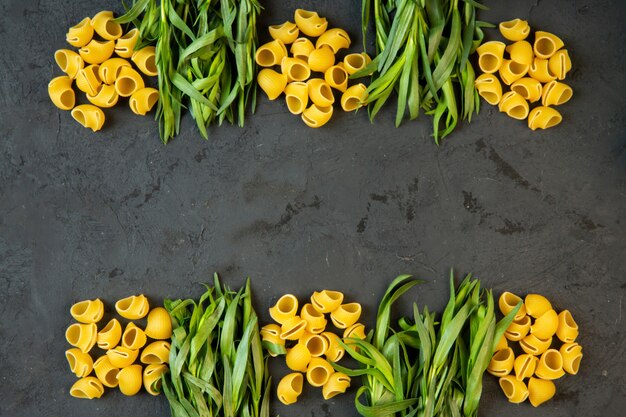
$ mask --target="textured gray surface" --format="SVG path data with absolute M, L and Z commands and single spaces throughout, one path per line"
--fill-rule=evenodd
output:
M 330 126 L 317 130 L 304 129 L 299 119 L 288 114 L 284 104 L 261 99 L 257 114 L 247 120 L 245 129 L 226 127 L 212 130 L 210 141 L 201 141 L 190 119 L 185 120 L 180 136 L 166 148 L 160 144 L 153 119 L 135 116 L 125 107 L 114 110 L 104 130 L 96 135 L 78 126 L 67 112 L 56 111 L 46 95 L 47 80 L 60 73 L 53 62 L 53 51 L 64 46 L 65 28 L 105 7 L 120 11 L 119 2 L 3 0 L 0 11 L 0 416 L 168 416 L 165 398 L 126 398 L 114 390 L 98 401 L 73 400 L 67 393 L 74 379 L 63 357 L 70 305 L 79 299 L 101 297 L 110 306 L 120 297 L 142 291 L 152 298 L 199 296 L 202 282 L 217 270 L 228 284 L 238 287 L 250 275 L 259 312 L 267 320 L 266 310 L 281 293 L 292 292 L 302 296 L 323 287 L 339 288 L 364 305 L 368 323 L 373 323 L 374 309 L 388 282 L 399 273 L 412 273 L 428 282 L 410 295 L 417 302 L 440 310 L 448 293 L 445 277 L 449 267 L 475 274 L 496 291 L 537 292 L 549 296 L 558 308 L 569 308 L 580 325 L 585 356 L 580 374 L 557 381 L 557 398 L 538 409 L 508 404 L 491 377 L 487 377 L 481 416 L 623 416 L 626 380 L 624 297 L 626 290 L 626 146 L 624 130 L 624 3 L 620 1 L 488 1 L 493 10 L 481 14 L 482 19 L 528 18 L 534 27 L 561 34 L 573 56 L 574 70 L 569 80 L 576 95 L 562 110 L 566 121 L 556 129 L 534 133 L 486 105 L 471 126 L 464 124 L 438 149 L 429 138 L 430 124 L 426 118 L 393 129 L 394 107 L 386 107 L 372 127 L 364 114 L 337 114 Z M 286 20 L 296 6 L 317 10 L 359 39 L 359 1 L 267 1 L 261 25 Z M 355 416 L 351 394 L 324 403 L 318 391 L 308 390 L 297 407 L 274 407 L 281 416 Z M 275 362 L 278 377 L 284 370 Z

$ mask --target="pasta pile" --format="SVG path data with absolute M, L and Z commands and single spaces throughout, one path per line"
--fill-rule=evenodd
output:
M 483 73 L 475 81 L 476 90 L 489 104 L 498 105 L 499 110 L 518 120 L 527 119 L 528 126 L 531 130 L 552 128 L 562 121 L 561 113 L 553 107 L 569 102 L 573 95 L 573 89 L 563 82 L 572 65 L 567 49 L 563 49 L 564 43 L 560 38 L 549 32 L 535 31 L 533 46 L 526 40 L 530 32 L 529 22 L 519 19 L 499 23 L 499 28 L 503 37 L 513 42 L 507 46 L 503 42 L 495 41 L 484 42 L 477 50 L 479 66 Z M 530 108 L 532 103 L 538 103 L 534 108 Z M 507 85 L 511 90 L 505 91 Z
M 557 313 L 545 296 L 529 293 L 498 344 L 487 370 L 491 374 L 498 377 L 500 386 L 511 403 L 520 403 L 528 399 L 535 408 L 552 398 L 556 392 L 554 381 L 567 373 L 573 375 L 578 373 L 582 356 L 582 347 L 575 342 L 579 332 L 578 326 L 568 309 Z M 520 297 L 509 292 L 504 292 L 499 299 L 499 308 L 504 315 L 508 314 L 522 301 Z M 515 356 L 513 346 L 509 346 L 509 342 L 517 342 L 523 352 Z M 553 345 L 557 340 L 561 342 L 557 350 Z M 527 384 L 523 381 L 528 379 Z
M 58 66 L 66 75 L 53 78 L 48 85 L 48 93 L 53 103 L 62 110 L 71 110 L 72 117 L 79 123 L 95 132 L 101 129 L 105 121 L 105 115 L 102 109 L 115 106 L 121 97 L 129 97 L 129 106 L 135 114 L 145 115 L 152 109 L 159 99 L 159 91 L 146 85 L 142 75 L 154 77 L 158 74 L 155 59 L 155 48 L 151 45 L 136 50 L 139 33 L 138 29 L 133 29 L 124 34 L 121 25 L 114 20 L 112 11 L 101 11 L 92 18 L 87 17 L 67 31 L 66 40 L 70 45 L 79 48 L 77 52 L 69 49 L 58 49 L 53 56 Z M 74 81 L 77 88 L 85 94 L 89 104 L 76 104 L 76 96 L 73 87 Z
M 318 128 L 326 124 L 332 116 L 335 99 L 332 89 L 341 93 L 340 104 L 344 111 L 353 111 L 367 104 L 367 87 L 361 83 L 349 86 L 348 81 L 350 76 L 365 67 L 372 60 L 365 52 L 347 54 L 337 63 L 337 55 L 340 50 L 350 48 L 351 39 L 345 30 L 337 28 L 328 29 L 328 21 L 315 12 L 297 9 L 294 16 L 295 23 L 287 21 L 279 25 L 269 26 L 269 33 L 274 40 L 258 47 L 255 57 L 256 63 L 263 68 L 258 74 L 257 81 L 270 100 L 274 100 L 284 93 L 288 110 L 295 115 L 300 114 L 304 123 L 311 128 Z M 280 66 L 279 72 L 271 68 Z M 291 45 L 288 53 L 287 45 Z M 313 43 L 312 38 L 318 39 Z
M 309 384 L 315 387 L 322 387 L 323 398 L 327 400 L 346 391 L 350 384 L 350 377 L 343 373 L 334 371 L 332 363 L 337 362 L 344 356 L 345 350 L 342 344 L 350 345 L 353 339 L 366 339 L 365 326 L 358 322 L 361 314 L 361 306 L 357 303 L 343 303 L 344 295 L 337 291 L 324 290 L 312 294 L 310 301 L 300 308 L 296 296 L 289 294 L 283 295 L 269 311 L 276 324 L 268 324 L 261 329 L 262 343 L 271 356 L 285 355 L 286 364 L 293 372 L 282 378 L 277 387 L 278 400 L 287 405 L 295 403 L 302 392 L 305 375 Z M 333 326 L 344 331 L 341 338 L 333 332 L 327 330 L 328 320 L 325 315 L 328 314 Z
M 156 307 L 150 310 L 148 299 L 143 295 L 134 295 L 118 301 L 115 305 L 116 312 L 123 318 L 129 320 L 124 329 L 117 319 L 113 318 L 98 330 L 98 324 L 104 316 L 104 304 L 100 299 L 80 301 L 71 307 L 70 313 L 77 322 L 70 325 L 65 332 L 66 339 L 73 347 L 66 351 L 65 355 L 71 371 L 79 378 L 69 390 L 72 397 L 89 399 L 100 398 L 104 392 L 104 387 L 114 388 L 118 387 L 123 394 L 129 396 L 137 394 L 143 385 L 148 393 L 157 396 L 161 390 L 161 375 L 168 371 L 170 345 L 168 341 L 172 333 L 172 325 L 169 313 L 163 307 Z M 95 345 L 104 352 L 94 361 L 90 353 Z M 147 316 L 145 328 L 138 327 L 133 321 L 142 319 Z

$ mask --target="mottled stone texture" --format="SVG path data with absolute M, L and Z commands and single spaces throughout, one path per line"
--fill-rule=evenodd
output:
M 626 291 L 626 146 L 624 130 L 624 2 L 617 0 L 549 0 L 487 1 L 492 8 L 479 17 L 492 22 L 521 16 L 535 28 L 552 31 L 563 36 L 575 66 L 568 80 L 576 94 L 561 110 L 566 121 L 551 131 L 535 132 L 486 105 L 470 126 L 464 122 L 439 148 L 432 143 L 429 117 L 393 128 L 395 108 L 391 102 L 371 125 L 364 110 L 355 115 L 338 113 L 327 128 L 308 130 L 280 99 L 271 103 L 260 97 L 256 116 L 247 118 L 245 127 L 211 128 L 209 141 L 201 140 L 190 117 L 184 119 L 181 134 L 168 146 L 161 145 L 154 120 L 133 115 L 124 105 L 107 113 L 106 128 L 95 135 L 50 104 L 45 87 L 50 78 L 60 74 L 53 61 L 53 51 L 64 46 L 65 28 L 105 7 L 121 12 L 121 2 L 5 0 L 0 3 L 0 415 L 9 417 L 56 416 L 167 416 L 167 401 L 143 394 L 131 400 L 112 390 L 99 401 L 75 401 L 67 393 L 74 380 L 64 359 L 64 330 L 70 324 L 69 305 L 80 299 L 101 297 L 110 309 L 116 299 L 134 293 L 144 292 L 155 303 L 166 297 L 198 296 L 213 270 L 221 273 L 225 282 L 236 288 L 250 275 L 259 313 L 267 321 L 267 308 L 285 291 L 306 298 L 313 290 L 328 287 L 345 291 L 349 299 L 363 302 L 366 323 L 373 324 L 376 306 L 389 281 L 399 273 L 411 273 L 427 281 L 398 306 L 407 310 L 410 300 L 440 310 L 448 294 L 446 275 L 452 266 L 461 274 L 472 271 L 495 291 L 536 292 L 547 295 L 559 309 L 569 308 L 579 323 L 585 356 L 580 374 L 557 381 L 558 396 L 540 409 L 507 404 L 493 377 L 486 377 L 481 416 L 615 416 L 623 414 L 626 381 L 624 296 Z M 266 1 L 259 31 L 266 40 L 265 25 L 290 19 L 296 7 L 315 9 L 352 34 L 356 51 L 360 44 L 360 1 Z M 323 402 L 320 391 L 308 388 L 297 406 L 287 408 L 274 401 L 273 416 L 354 416 L 353 393 Z M 276 380 L 286 372 L 283 363 L 272 362 Z

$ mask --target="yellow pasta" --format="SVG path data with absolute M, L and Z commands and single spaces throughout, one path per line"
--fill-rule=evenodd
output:
M 95 344 L 97 337 L 97 327 L 95 323 L 85 324 L 74 323 L 67 328 L 65 335 L 67 342 L 71 345 L 78 348 L 84 353 L 88 353 Z
M 536 356 L 529 354 L 522 354 L 515 358 L 514 367 L 516 379 L 520 380 L 520 381 L 526 378 L 532 377 L 534 374 L 538 360 Z
M 542 103 L 543 106 L 560 105 L 564 104 L 572 98 L 573 94 L 571 87 L 563 83 L 556 81 L 552 81 L 543 86 Z
M 287 84 L 288 80 L 287 75 L 279 73 L 271 69 L 265 69 L 261 70 L 258 74 L 257 79 L 258 84 L 263 90 L 267 95 L 270 100 L 275 100 L 284 90 Z
M 537 407 L 541 404 L 551 399 L 555 395 L 556 391 L 555 385 L 552 381 L 535 378 L 531 377 L 528 383 L 529 399 L 530 403 L 535 407 Z
M 315 309 L 321 313 L 330 313 L 335 309 L 340 306 L 343 301 L 344 295 L 338 291 L 325 290 L 318 292 L 314 292 L 311 297 L 311 303 Z
M 142 369 L 141 365 L 135 364 L 126 367 L 120 370 L 117 376 L 118 384 L 120 390 L 123 394 L 127 396 L 131 396 L 135 395 L 140 391 L 142 384 Z
M 106 84 L 110 85 L 114 84 L 120 72 L 122 67 L 127 67 L 131 68 L 131 64 L 125 59 L 115 57 L 117 58 L 111 58 L 100 64 L 98 71 L 99 79 Z
M 70 389 L 70 396 L 77 398 L 89 399 L 100 398 L 104 392 L 104 388 L 101 383 L 97 378 L 90 376 L 80 379 L 75 382 Z
M 323 314 L 314 309 L 313 305 L 307 302 L 302 308 L 300 314 L 301 318 L 307 322 L 306 331 L 313 334 L 317 334 L 321 333 L 325 329 L 327 322 Z
M 135 47 L 139 38 L 139 29 L 133 28 L 125 34 L 116 40 L 114 51 L 117 55 L 123 58 L 131 58 L 134 52 Z
M 345 56 L 343 61 L 346 72 L 351 75 L 359 71 L 367 66 L 371 62 L 371 58 L 364 52 L 358 53 L 349 54 Z
M 546 83 L 556 79 L 556 75 L 551 72 L 549 68 L 549 61 L 545 59 L 541 59 L 536 57 L 533 62 L 529 68 L 528 73 L 529 76 L 543 83 Z
M 304 333 L 306 329 L 307 325 L 307 321 L 296 315 L 284 321 L 281 328 L 280 338 L 284 340 L 298 340 Z
M 539 378 L 547 380 L 553 380 L 562 377 L 565 373 L 563 366 L 563 359 L 559 351 L 555 349 L 547 349 L 541 356 L 536 367 L 535 373 Z
M 145 88 L 145 84 L 143 79 L 139 73 L 130 67 L 125 67 L 125 66 L 120 69 L 119 75 L 115 81 L 115 88 L 120 97 L 128 97 L 141 89 Z M 144 314 L 144 317 L 147 313 L 147 309 Z
M 143 74 L 150 76 L 158 76 L 158 69 L 156 64 L 155 47 L 153 46 L 146 46 L 141 49 L 136 51 L 132 55 L 131 60 Z
M 137 358 L 139 354 L 139 350 L 134 350 L 123 346 L 118 346 L 111 349 L 106 352 L 111 364 L 117 368 L 123 368 L 129 366 L 133 364 Z
M 87 98 L 89 102 L 101 108 L 109 108 L 114 106 L 118 102 L 119 96 L 116 91 L 114 86 L 110 85 L 102 84 L 99 88 L 98 93 L 94 96 L 87 94 Z
M 79 53 L 82 58 L 86 63 L 91 64 L 99 64 L 105 61 L 111 57 L 114 51 L 115 43 L 114 41 L 105 41 L 91 40 L 88 44 L 80 48 Z
M 345 329 L 350 326 L 357 322 L 360 317 L 362 310 L 361 305 L 357 303 L 349 303 L 347 304 L 343 304 L 341 305 L 331 313 L 331 319 L 333 323 L 337 328 L 341 329 Z
M 302 37 L 295 40 L 291 46 L 290 51 L 293 57 L 301 59 L 308 62 L 308 58 L 310 54 L 315 48 L 312 42 L 307 38 Z
M 343 63 L 329 67 L 324 74 L 324 78 L 327 84 L 339 91 L 344 92 L 346 91 L 348 84 L 348 75 L 344 67 Z
M 500 101 L 502 97 L 502 87 L 500 82 L 498 78 L 493 74 L 489 74 L 485 73 L 476 78 L 475 83 L 476 89 L 481 97 L 486 100 L 489 104 L 493 105 L 497 105 Z
M 514 320 L 520 320 L 526 315 L 526 311 L 524 303 L 520 297 L 510 292 L 503 292 L 499 299 L 499 308 L 503 315 L 507 315 L 509 313 L 521 302 L 523 303 L 514 318 Z
M 72 79 L 68 76 L 60 76 L 51 80 L 48 85 L 48 90 L 49 96 L 54 105 L 63 110 L 71 110 L 75 104 L 75 94 L 72 88 Z
M 333 112 L 333 106 L 321 107 L 313 103 L 310 107 L 303 111 L 301 117 L 304 123 L 308 126 L 312 128 L 318 128 L 324 125 L 329 121 L 332 116 Z
M 528 294 L 525 298 L 524 304 L 526 308 L 527 314 L 536 319 L 552 308 L 551 304 L 547 298 L 541 295 L 537 294 Z
M 330 332 L 324 332 L 320 335 L 327 337 L 329 344 L 325 354 L 326 359 L 330 362 L 337 362 L 342 359 L 345 353 L 345 349 L 340 342 L 341 339 L 334 333 Z
M 134 92 L 131 96 L 129 100 L 129 105 L 134 114 L 141 115 L 146 115 L 154 106 L 158 102 L 159 98 L 159 91 L 153 88 L 149 87 L 145 87 Z
M 298 372 L 294 372 L 287 375 L 281 379 L 278 385 L 277 390 L 277 397 L 283 404 L 288 405 L 292 404 L 296 402 L 298 397 L 302 393 L 303 383 L 303 378 L 302 374 Z
M 509 91 L 503 95 L 501 100 L 499 104 L 499 108 L 500 112 L 503 112 L 515 119 L 522 120 L 528 116 L 529 112 L 529 106 L 527 101 L 519 94 L 513 91 Z
M 280 333 L 281 329 L 280 325 L 274 324 L 268 324 L 263 326 L 260 331 L 260 335 L 263 341 L 267 341 L 271 343 L 277 343 L 283 345 L 286 343 L 283 339 L 280 339 Z
M 538 81 L 533 78 L 529 77 L 524 77 L 514 82 L 511 86 L 511 90 L 516 92 L 522 96 L 523 98 L 532 103 L 536 102 L 541 99 L 542 91 L 542 84 Z
M 309 67 L 312 71 L 325 72 L 329 68 L 334 65 L 335 61 L 335 55 L 330 47 L 324 45 L 319 48 L 317 48 L 310 53 L 308 57 L 308 63 Z
M 104 386 L 111 388 L 117 387 L 118 383 L 117 376 L 119 372 L 119 368 L 115 367 L 111 362 L 107 355 L 103 355 L 96 360 L 93 367 L 95 371 L 97 377 Z
M 324 359 L 317 357 L 311 359 L 306 372 L 306 377 L 309 384 L 315 387 L 320 387 L 324 385 L 329 379 L 331 375 L 335 372 L 334 369 L 330 363 Z
M 156 340 L 162 340 L 169 339 L 172 334 L 172 322 L 169 314 L 165 308 L 161 307 L 154 307 L 149 313 L 147 319 L 147 324 L 145 330 L 145 334 L 149 337 Z
M 297 9 L 295 12 L 295 22 L 301 32 L 306 35 L 312 37 L 317 37 L 321 35 L 326 31 L 328 24 L 326 18 L 320 17 L 317 12 L 302 10 L 304 9 Z
M 552 308 L 536 319 L 529 331 L 540 339 L 546 339 L 551 338 L 555 334 L 558 327 L 558 317 L 556 312 Z
M 504 334 L 507 339 L 513 341 L 519 341 L 523 339 L 528 333 L 530 329 L 531 323 L 530 317 L 526 316 L 519 320 L 513 320 L 507 329 Z
M 170 355 L 170 343 L 163 341 L 155 341 L 146 346 L 141 353 L 140 361 L 145 364 L 164 364 L 169 363 Z
M 512 375 L 507 375 L 499 379 L 499 384 L 504 393 L 508 399 L 512 403 L 521 403 L 527 399 L 529 394 L 528 390 L 524 382 L 518 380 Z
M 114 348 L 119 342 L 121 338 L 122 332 L 121 325 L 118 320 L 114 318 L 115 319 L 111 319 L 101 331 L 97 333 L 97 343 L 99 348 L 104 350 L 108 350 Z
M 341 105 L 343 110 L 347 112 L 355 110 L 367 104 L 368 97 L 367 88 L 364 84 L 360 83 L 354 85 L 350 87 L 342 94 L 341 101 Z
M 287 21 L 279 25 L 270 25 L 268 28 L 270 35 L 273 39 L 277 39 L 285 44 L 291 44 L 298 38 L 299 34 L 299 30 L 296 24 L 292 22 Z
M 550 347 L 552 342 L 552 338 L 544 339 L 538 339 L 534 334 L 529 334 L 519 341 L 519 344 L 523 351 L 526 353 L 534 355 L 539 355 L 543 353 Z
M 564 80 L 567 73 L 571 70 L 572 64 L 567 49 L 561 49 L 549 58 L 548 67 L 551 73 L 555 75 L 558 80 Z
M 298 300 L 294 295 L 290 294 L 286 294 L 279 298 L 279 299 L 274 306 L 269 309 L 269 313 L 273 320 L 282 325 L 286 320 L 296 316 L 298 309 Z
M 514 61 L 504 59 L 498 71 L 501 79 L 505 84 L 510 85 L 521 78 L 526 75 L 529 69 L 529 65 L 520 64 Z
M 530 32 L 530 27 L 527 21 L 518 18 L 510 21 L 501 22 L 499 25 L 499 29 L 503 37 L 508 40 L 515 41 L 520 41 L 526 39 Z
M 511 60 L 520 64 L 529 66 L 532 62 L 534 58 L 533 47 L 529 42 L 525 41 L 518 41 L 506 47 L 506 50 L 509 54 Z
M 91 372 L 93 368 L 93 361 L 91 357 L 88 353 L 83 352 L 77 348 L 71 348 L 66 351 L 65 354 L 67 360 L 71 371 L 73 373 L 79 378 L 88 376 Z
M 88 95 L 95 96 L 98 92 L 102 83 L 98 75 L 99 65 L 90 65 L 78 71 L 76 79 L 76 85 L 78 89 L 84 92 Z
M 330 341 L 326 334 L 322 333 L 323 334 L 306 334 L 301 338 L 299 343 L 303 344 L 307 348 L 310 353 L 312 357 L 319 357 L 325 354 L 328 350 L 330 343 Z
M 338 28 L 334 28 L 326 31 L 320 35 L 316 42 L 316 48 L 318 49 L 325 45 L 326 46 L 330 47 L 335 54 L 341 49 L 346 49 L 350 47 L 351 42 L 350 38 L 348 34 L 345 30 Z
M 143 295 L 134 295 L 120 300 L 116 302 L 115 307 L 118 314 L 123 317 L 129 320 L 136 320 L 140 319 L 144 317 L 148 314 L 149 310 L 149 303 L 147 298 Z
M 132 350 L 136 350 L 141 348 L 145 345 L 147 341 L 147 337 L 144 331 L 138 327 L 132 322 L 129 322 L 122 336 L 122 346 Z
M 488 366 L 487 371 L 491 374 L 495 376 L 501 377 L 510 374 L 510 373 L 514 366 L 515 357 L 512 348 L 505 348 L 505 349 L 497 351 L 493 356 Z
M 528 125 L 530 129 L 535 130 L 539 128 L 542 129 L 547 129 L 553 127 L 557 125 L 562 121 L 562 117 L 560 113 L 555 109 L 551 107 L 540 106 L 536 107 L 530 112 L 528 120 Z
M 556 333 L 557 337 L 564 343 L 571 343 L 575 341 L 579 333 L 579 329 L 577 324 L 574 320 L 571 314 L 568 310 L 564 310 L 559 313 L 558 318 L 558 327 Z
M 578 373 L 583 354 L 582 353 L 582 347 L 576 343 L 566 343 L 561 346 L 560 351 L 563 361 L 563 369 L 568 373 L 574 375 Z
M 310 100 L 319 107 L 324 107 L 331 106 L 334 102 L 334 97 L 331 90 L 330 86 L 323 79 L 317 78 L 313 78 L 307 81 Z
M 494 350 L 494 352 L 496 352 L 500 350 L 507 349 L 508 347 L 508 343 L 506 338 L 504 334 L 500 337 L 500 338 Z
M 322 389 L 323 396 L 325 400 L 331 399 L 337 395 L 344 393 L 350 386 L 351 378 L 345 374 L 341 372 L 335 372 L 329 377 L 328 381 L 324 385 Z
M 291 113 L 296 115 L 302 113 L 307 106 L 309 97 L 308 92 L 308 85 L 304 82 L 292 82 L 287 85 L 284 91 L 287 105 L 288 109 Z
M 72 108 L 71 114 L 74 119 L 83 126 L 90 129 L 94 132 L 99 131 L 102 127 L 105 121 L 105 116 L 103 111 L 99 108 L 93 105 L 89 104 L 77 105 L 73 110 Z
M 280 39 L 276 39 L 272 41 L 262 45 L 258 47 L 255 56 L 255 60 L 258 65 L 264 67 L 269 67 L 280 64 L 283 58 L 287 56 L 287 51 L 284 43 Z
M 143 384 L 145 389 L 150 395 L 157 396 L 161 393 L 162 383 L 161 377 L 168 369 L 167 365 L 161 364 L 152 364 L 145 367 L 143 371 Z
M 113 12 L 109 11 L 101 11 L 94 16 L 91 20 L 91 23 L 96 33 L 104 39 L 109 40 L 116 40 L 123 35 L 122 28 L 120 24 L 114 21 Z
M 84 62 L 78 53 L 67 49 L 61 49 L 56 51 L 54 55 L 55 61 L 61 70 L 67 74 L 70 78 L 75 79 L 78 73 L 78 71 L 84 68 Z
M 496 73 L 502 64 L 505 48 L 505 44 L 498 41 L 490 41 L 482 44 L 476 51 L 479 56 L 478 64 L 481 70 L 485 73 Z
M 304 81 L 308 79 L 311 75 L 311 71 L 307 63 L 301 59 L 289 57 L 284 57 L 281 62 L 281 73 L 287 75 L 288 79 L 288 82 L 297 81 Z
M 304 344 L 298 343 L 288 350 L 285 358 L 286 364 L 291 370 L 302 372 L 306 372 L 307 369 L 312 357 L 310 352 Z
M 366 339 L 365 326 L 361 323 L 355 323 L 344 330 L 343 336 L 344 340 L 347 339 L 355 339 L 364 340 Z M 349 340 L 346 340 L 346 344 L 350 345 L 351 344 Z
M 535 41 L 533 47 L 535 55 L 539 58 L 547 60 L 557 51 L 564 46 L 563 42 L 560 38 L 553 34 L 548 32 L 540 31 L 535 31 Z
M 86 45 L 91 41 L 93 37 L 94 29 L 91 24 L 91 20 L 88 16 L 80 22 L 74 26 L 69 29 L 66 35 L 66 41 L 71 45 L 79 48 Z

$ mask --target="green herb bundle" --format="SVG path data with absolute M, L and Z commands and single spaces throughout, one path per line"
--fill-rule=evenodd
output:
M 261 9 L 258 0 L 136 0 L 126 14 L 115 20 L 120 23 L 133 23 L 140 31 L 139 47 L 151 44 L 156 44 L 156 60 L 158 71 L 158 85 L 160 96 L 157 113 L 160 124 L 161 140 L 166 143 L 179 132 L 182 109 L 188 106 L 203 138 L 208 138 L 207 127 L 214 122 L 221 124 L 225 119 L 232 123 L 243 125 L 247 106 L 255 107 L 256 97 L 256 85 L 255 81 L 256 65 L 254 60 L 257 44 L 256 19 Z
M 457 124 L 459 116 L 470 121 L 473 114 L 479 110 L 479 97 L 474 87 L 475 73 L 468 58 L 480 44 L 484 36 L 481 28 L 488 25 L 476 20 L 476 8 L 485 8 L 475 0 L 362 0 L 362 26 L 364 43 L 372 12 L 373 14 L 376 51 L 377 55 L 367 67 L 351 77 L 359 77 L 372 74 L 372 81 L 368 89 L 369 114 L 372 121 L 393 91 L 397 92 L 398 98 L 395 124 L 399 126 L 406 114 L 412 120 L 418 117 L 420 109 L 433 116 L 433 135 L 436 143 L 453 131 Z
M 263 356 L 257 316 L 252 306 L 249 279 L 243 288 L 236 293 L 221 285 L 216 274 L 213 287 L 209 286 L 198 302 L 191 300 L 166 300 L 164 304 L 171 316 L 174 324 L 170 355 L 170 373 L 163 375 L 163 389 L 169 402 L 173 417 L 201 417 L 216 416 L 269 417 L 270 380 L 267 370 L 267 362 Z

